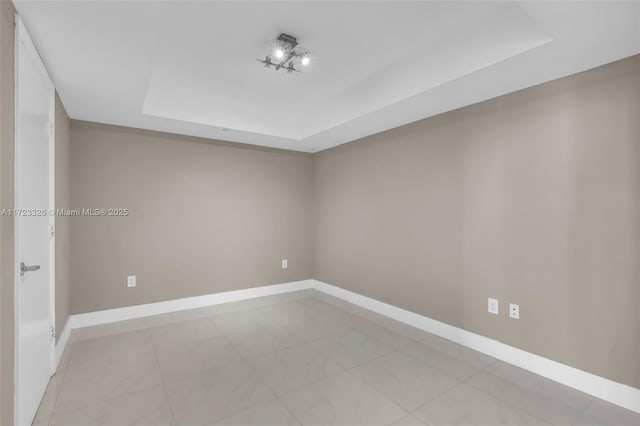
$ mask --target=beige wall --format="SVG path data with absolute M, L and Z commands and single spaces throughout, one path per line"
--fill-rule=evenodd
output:
M 9 1 L 0 0 L 0 208 L 13 208 L 14 204 L 14 49 L 14 5 Z M 14 383 L 13 379 L 14 363 L 14 309 L 13 305 L 14 295 L 14 229 L 12 217 L 0 217 L 0 425 L 13 425 L 13 397 Z
M 312 260 L 312 159 L 312 155 L 220 142 L 71 120 L 71 198 L 73 208 L 129 208 L 129 217 L 77 217 L 72 219 L 71 239 L 72 277 L 71 305 L 73 313 L 78 313 L 299 280 L 311 278 Z M 137 275 L 137 288 L 126 288 L 126 275 Z M 290 266 L 284 271 L 280 264 L 285 257 Z
M 639 197 L 640 193 L 640 55 L 635 57 L 372 136 L 317 154 L 314 159 L 316 220 L 314 278 L 423 314 L 523 349 L 632 386 L 640 387 Z M 501 300 L 500 316 L 487 314 L 487 296 Z M 508 302 L 520 304 L 521 320 L 508 319 Z
M 71 312 L 77 313 L 310 278 L 316 278 L 452 324 L 622 383 L 640 387 L 639 276 L 639 177 L 640 56 L 378 134 L 312 156 L 79 121 L 71 121 L 71 199 L 73 208 L 129 207 L 130 217 L 73 218 L 71 233 Z M 501 299 L 501 314 L 496 317 L 486 313 L 486 297 Z M 520 304 L 521 320 L 508 319 L 507 303 Z M 127 274 L 138 275 L 138 288 L 127 289 L 125 283 Z M 281 258 L 289 258 L 290 269 L 280 270 Z
M 56 283 L 55 296 L 55 309 L 56 341 L 58 340 L 65 325 L 70 312 L 70 217 L 55 217 L 55 279 Z M 56 94 L 55 118 L 55 208 L 70 208 L 70 171 L 69 167 L 70 157 L 70 120 L 58 96 Z

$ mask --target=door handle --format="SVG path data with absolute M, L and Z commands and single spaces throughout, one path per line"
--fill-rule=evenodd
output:
M 36 265 L 28 266 L 23 262 L 21 262 L 20 265 L 20 276 L 24 276 L 25 273 L 28 272 L 36 271 L 40 269 L 40 265 Z

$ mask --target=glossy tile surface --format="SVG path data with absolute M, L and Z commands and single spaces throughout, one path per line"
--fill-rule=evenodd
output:
M 511 406 L 504 402 L 465 384 L 461 384 L 429 403 L 414 412 L 414 416 L 428 425 L 519 425 L 549 425 L 547 423 Z
M 283 403 L 303 425 L 387 425 L 404 416 L 406 412 L 395 403 L 361 382 L 347 371 L 322 380 L 290 394 L 280 398 Z
M 50 382 L 35 419 L 33 426 L 215 425 L 384 425 L 407 426 L 440 425 L 640 425 L 640 415 L 597 399 L 469 349 L 316 291 L 306 290 L 74 330 L 56 374 Z
M 215 426 L 296 426 L 301 425 L 279 401 L 275 400 L 257 405 L 249 409 L 228 417 L 216 423 Z
M 465 380 L 482 370 L 462 360 L 439 351 L 420 342 L 413 342 L 399 349 L 402 353 L 422 361 L 447 373 L 461 380 Z
M 275 396 L 245 362 L 235 364 L 208 371 L 173 383 L 166 384 L 167 394 L 176 423 L 186 425 L 208 425 L 219 421 L 229 416 L 234 415 L 261 403 L 275 400 Z
M 50 424 L 54 426 L 76 426 L 97 425 L 106 426 L 115 425 L 122 426 L 145 425 L 168 426 L 173 424 L 172 416 L 163 386 L 158 386 L 146 390 L 122 395 L 118 397 L 99 402 L 70 413 L 55 413 Z
M 171 346 L 161 346 L 156 349 L 156 355 L 161 374 L 164 379 L 165 383 L 171 382 L 215 368 L 234 363 L 240 362 L 242 358 L 239 353 L 234 347 L 226 338 L 221 336 L 212 338 L 194 341 L 179 345 Z
M 174 346 L 194 341 L 212 338 L 220 336 L 220 332 L 209 318 L 204 318 L 200 319 L 194 319 L 165 325 L 151 328 L 149 330 L 152 342 L 156 347 L 167 346 Z
M 332 357 L 341 365 L 345 368 L 351 368 L 393 351 L 394 346 L 358 331 L 354 330 L 337 337 L 327 337 L 313 342 L 317 347 L 328 355 Z
M 253 359 L 248 361 L 276 395 L 283 395 L 343 370 L 332 358 L 309 343 L 303 344 L 283 349 L 277 352 Z
M 581 426 L 612 425 L 625 426 L 640 425 L 640 414 L 624 409 L 604 401 L 596 400 L 577 418 L 576 424 Z
M 393 425 L 390 426 L 425 426 L 425 423 L 422 422 L 412 415 L 409 414 L 391 424 Z
M 392 353 L 350 370 L 366 384 L 400 405 L 404 409 L 410 412 L 455 386 L 459 381 L 453 377 L 421 361 L 400 353 Z
M 143 390 L 162 385 L 162 378 L 155 357 L 152 355 L 147 357 L 124 358 L 115 362 L 102 364 L 94 366 L 87 366 L 77 369 L 68 369 L 63 381 L 56 403 L 56 411 L 64 412 L 80 408 L 108 399 L 134 392 Z
M 544 393 L 537 392 L 527 387 L 508 379 L 499 377 L 489 373 L 484 372 L 469 379 L 467 383 L 475 388 L 506 402 L 513 406 L 538 417 L 552 424 L 574 424 L 580 412 L 565 402 Z

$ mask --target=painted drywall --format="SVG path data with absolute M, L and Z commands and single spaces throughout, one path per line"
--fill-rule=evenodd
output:
M 73 209 L 128 209 L 129 216 L 73 217 L 71 229 L 71 307 L 73 314 L 312 278 L 312 155 L 229 143 L 71 120 L 71 200 Z M 137 287 L 127 288 L 127 275 L 137 275 Z M 288 269 L 281 269 L 281 259 L 288 259 Z
M 416 312 L 628 385 L 640 387 L 640 287 L 639 283 L 640 108 L 640 55 L 615 63 L 398 128 L 314 155 L 315 257 L 313 278 Z M 496 316 L 487 313 L 487 297 L 500 299 L 500 314 Z M 510 319 L 507 312 L 508 303 L 520 304 L 520 320 Z
M 56 216 L 55 221 L 55 314 L 56 341 L 58 341 L 70 313 L 70 216 Z M 55 115 L 55 208 L 60 209 L 70 209 L 70 120 L 60 99 L 56 94 Z
M 12 217 L 0 216 L 0 425 L 13 425 L 14 381 L 14 260 L 14 226 Z M 13 208 L 14 204 L 14 70 L 14 7 L 10 1 L 0 1 L 0 208 Z

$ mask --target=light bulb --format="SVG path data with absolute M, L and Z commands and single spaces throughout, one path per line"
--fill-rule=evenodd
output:
M 284 55 L 284 51 L 281 49 L 277 49 L 275 52 L 275 54 L 276 58 L 281 59 L 282 59 Z
M 303 56 L 301 60 L 302 65 L 306 66 L 310 63 L 310 59 L 309 56 Z

